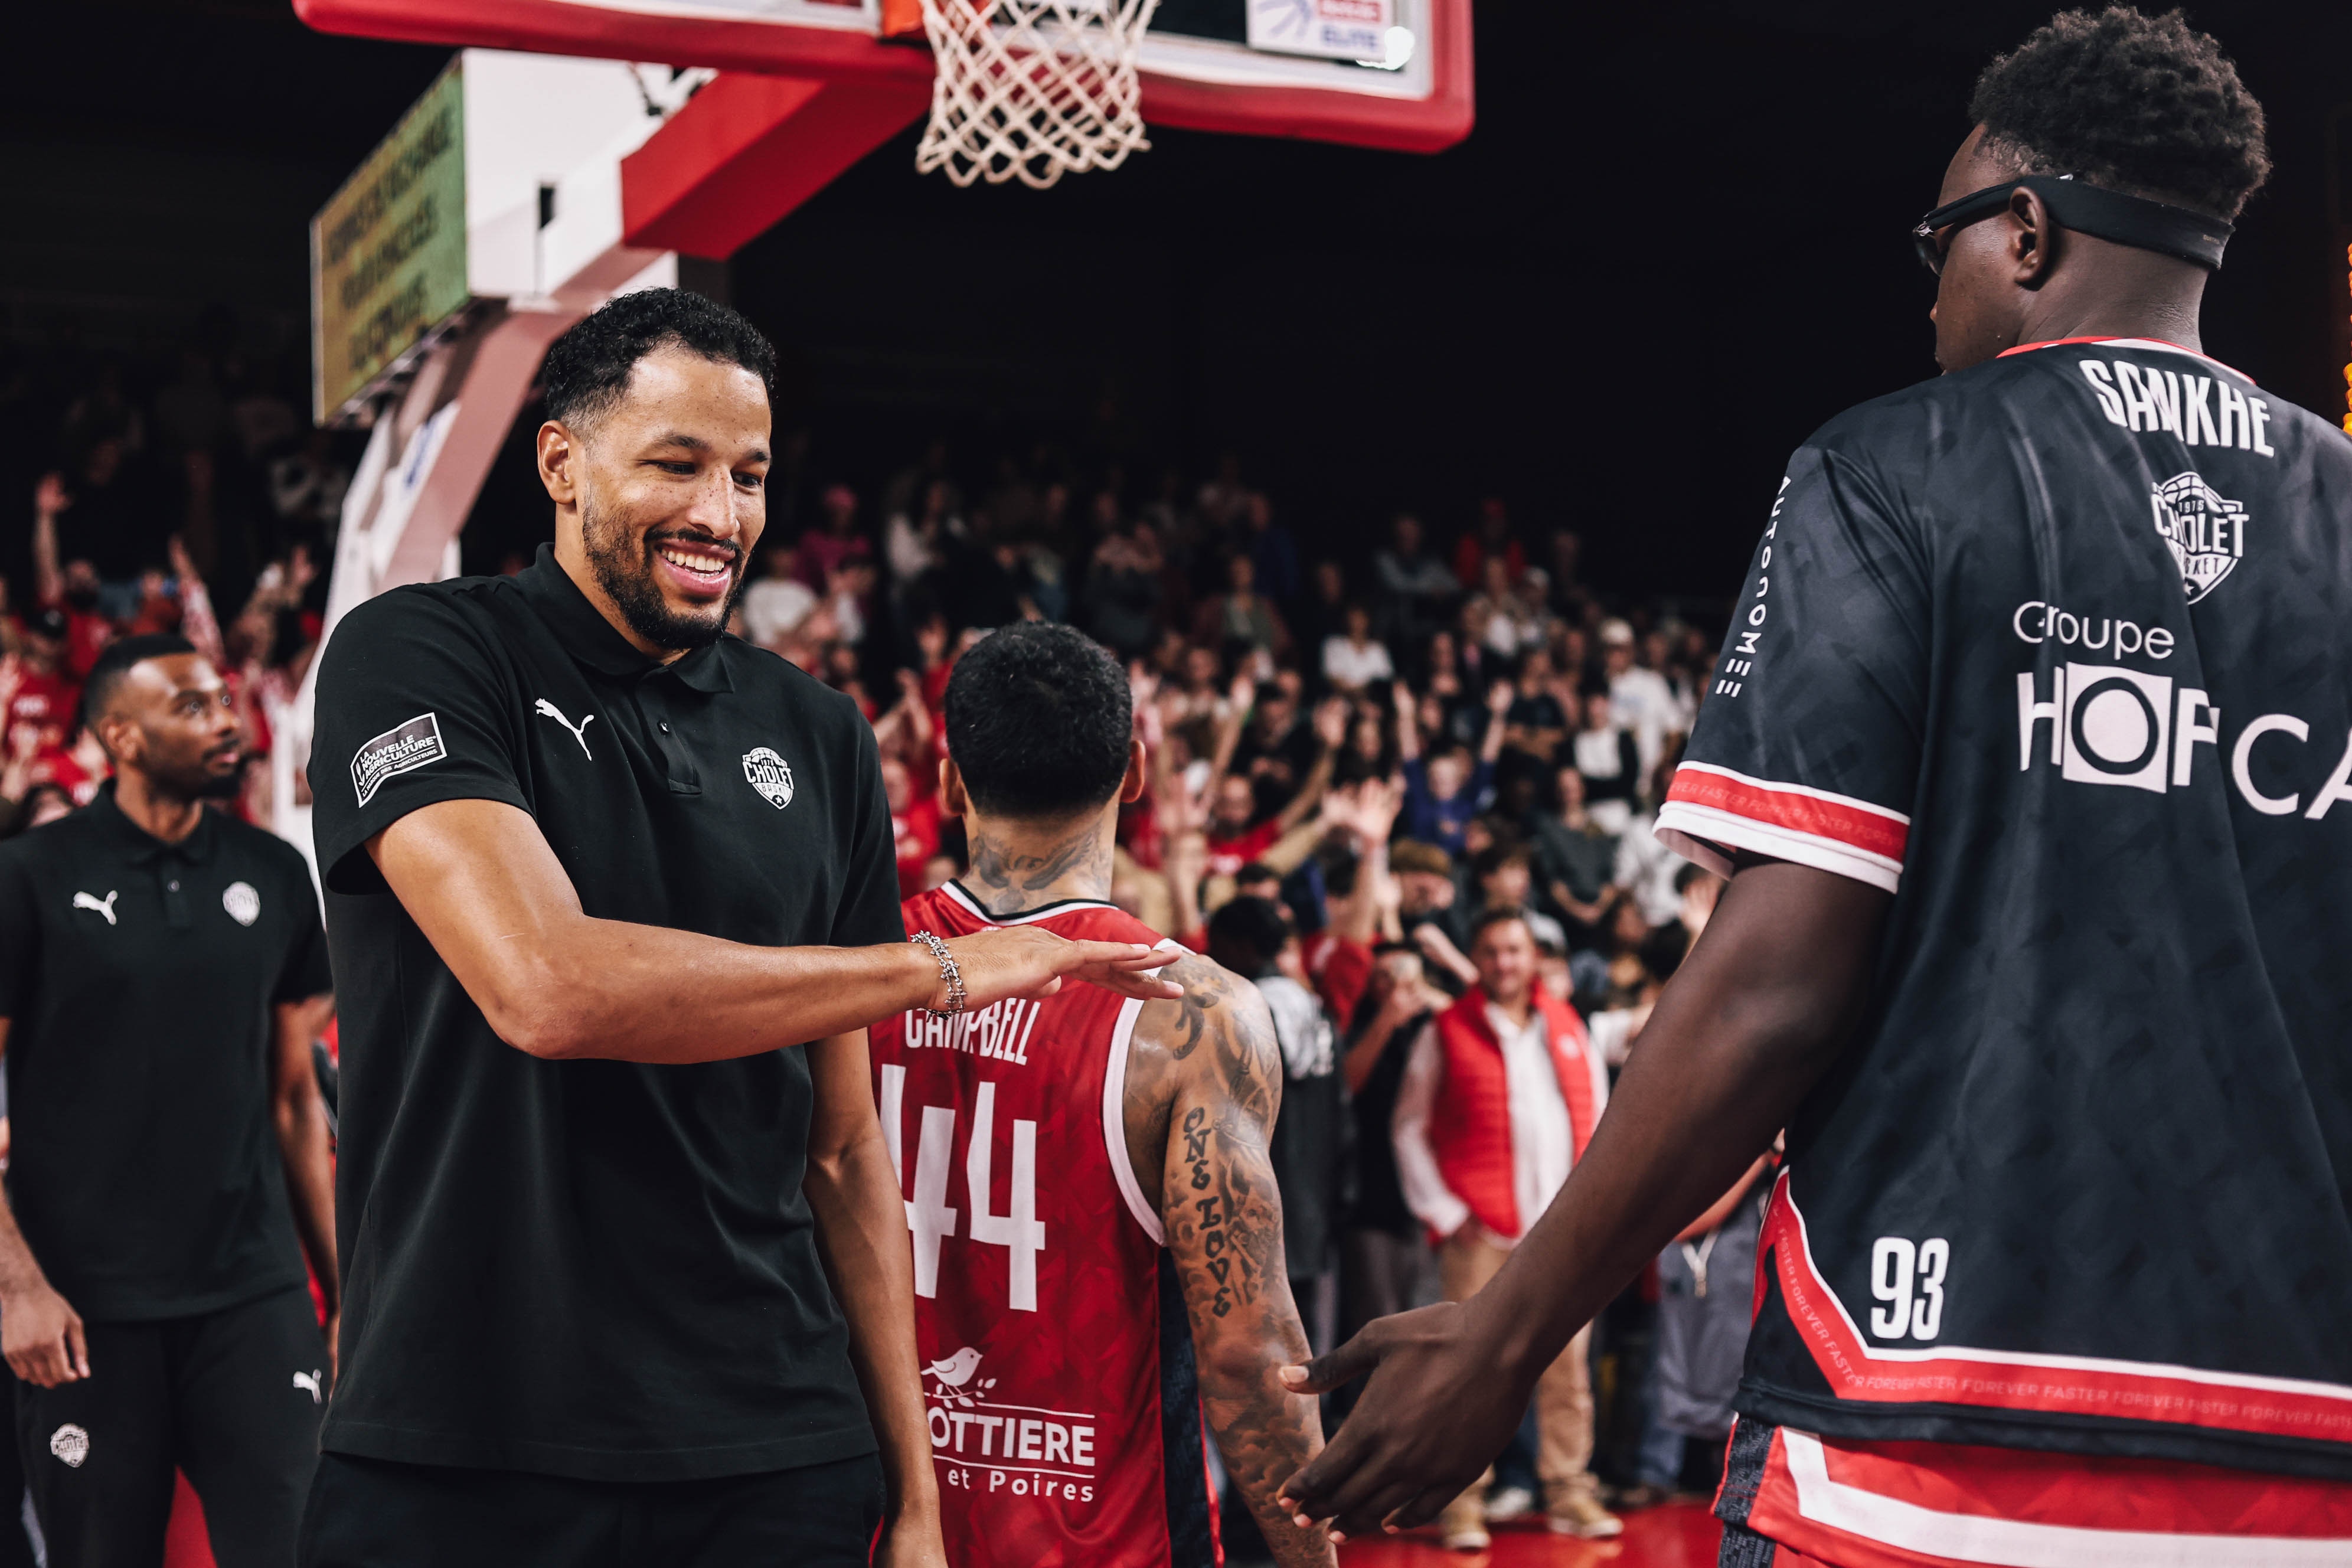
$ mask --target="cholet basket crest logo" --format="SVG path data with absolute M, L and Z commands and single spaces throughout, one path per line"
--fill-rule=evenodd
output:
M 779 809 L 788 806 L 794 795 L 793 775 L 789 765 L 773 749 L 762 745 L 744 754 L 742 763 L 746 779 L 758 793 Z
M 2243 557 L 2247 515 L 2244 504 L 2221 497 L 2198 473 L 2183 472 L 2154 487 L 2152 501 L 2155 528 L 2167 543 L 2179 567 L 2187 601 L 2192 605 L 2210 594 Z

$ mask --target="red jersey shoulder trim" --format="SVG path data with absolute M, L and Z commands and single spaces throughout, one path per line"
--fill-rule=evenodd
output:
M 1690 858 L 1700 858 L 1675 840 L 1721 844 L 1837 872 L 1895 891 L 1898 888 L 1910 822 L 1906 815 L 1855 798 L 1803 785 L 1767 781 L 1712 764 L 1685 761 L 1677 770 L 1656 822 L 1659 837 Z

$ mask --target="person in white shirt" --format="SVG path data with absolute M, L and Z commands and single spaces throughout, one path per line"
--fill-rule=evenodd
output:
M 1321 648 L 1321 668 L 1325 679 L 1334 687 L 1352 693 L 1378 681 L 1392 679 L 1394 671 L 1387 647 L 1371 637 L 1371 615 L 1360 603 L 1349 603 L 1342 612 L 1343 634 L 1327 637 Z
M 1564 1184 L 1607 1102 L 1607 1075 L 1575 1011 L 1538 983 L 1537 945 L 1521 911 L 1493 909 L 1478 920 L 1470 947 L 1479 983 L 1423 1028 L 1408 1059 L 1391 1124 L 1398 1172 L 1406 1204 L 1438 1242 L 1441 1281 L 1449 1300 L 1465 1300 L 1495 1275 L 1524 1233 Z M 1622 1524 L 1601 1507 L 1589 1465 L 1593 1442 L 1587 1331 L 1570 1344 L 1538 1384 L 1538 1468 L 1551 1529 L 1561 1533 L 1597 1539 L 1620 1533 Z M 1483 1479 L 1449 1504 L 1440 1523 L 1446 1546 L 1469 1550 L 1486 1545 Z
M 752 582 L 743 595 L 742 612 L 749 640 L 772 652 L 797 629 L 820 602 L 817 594 L 798 578 L 798 552 L 791 542 L 772 546 L 762 553 L 767 575 Z
M 1670 684 L 1657 670 L 1643 667 L 1635 661 L 1635 640 L 1632 627 L 1623 620 L 1610 620 L 1601 627 L 1604 667 L 1618 722 L 1629 731 L 1636 741 L 1642 769 L 1645 774 L 1655 766 L 1670 735 L 1679 732 L 1682 722 L 1679 707 Z
M 1620 837 L 1612 883 L 1631 895 L 1646 922 L 1654 929 L 1676 920 L 1682 909 L 1682 891 L 1677 879 L 1691 862 L 1662 843 L 1656 836 L 1656 815 L 1654 807 L 1632 817 Z M 1680 748 L 1662 760 L 1653 777 L 1652 801 L 1662 800 L 1678 763 Z

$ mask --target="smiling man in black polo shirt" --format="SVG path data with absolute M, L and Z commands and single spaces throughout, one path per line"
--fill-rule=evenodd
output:
M 152 635 L 117 642 L 96 661 L 85 690 L 85 712 L 118 773 L 88 808 L 0 846 L 0 1019 L 13 1117 L 7 1206 L 0 1209 L 0 1347 L 19 1379 L 16 1416 L 26 1473 L 53 1563 L 71 1568 L 155 1568 L 162 1559 L 176 1465 L 201 1496 L 215 1559 L 226 1568 L 289 1561 L 333 1367 L 305 1279 L 304 1250 L 334 1300 L 331 1159 L 310 1047 L 331 986 L 316 891 L 293 847 L 203 804 L 235 791 L 239 760 L 236 721 L 221 676 L 182 637 Z
M 347 1276 L 344 1377 L 328 1417 L 302 1553 L 310 1565 L 862 1563 L 886 1516 L 880 1563 L 943 1563 L 913 1335 L 911 1266 L 899 1184 L 871 1100 L 865 1026 L 918 1006 L 950 1011 L 1087 979 L 1142 997 L 1175 994 L 1140 945 L 1066 942 L 1029 926 L 912 946 L 900 927 L 891 833 L 873 734 L 851 700 L 721 630 L 762 527 L 773 351 L 741 317 L 688 293 L 656 289 L 618 299 L 569 331 L 549 352 L 538 466 L 557 510 L 556 542 L 522 574 L 398 589 L 352 611 L 324 653 L 310 777 L 344 1010 L 341 1187 Z

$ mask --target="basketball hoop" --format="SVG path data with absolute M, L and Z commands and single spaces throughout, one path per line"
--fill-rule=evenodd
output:
M 917 154 L 918 172 L 942 170 L 959 186 L 1013 180 L 1041 189 L 1053 185 L 1065 172 L 1117 168 L 1130 152 L 1149 148 L 1139 107 L 1138 48 L 1159 0 L 920 0 L 925 26 L 937 63 L 931 117 Z

